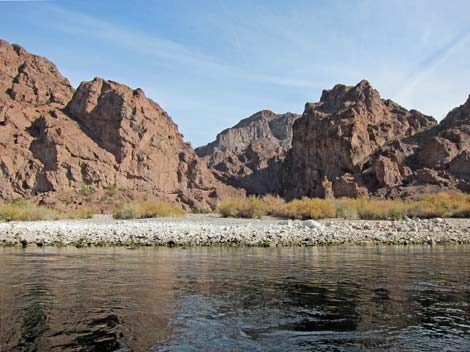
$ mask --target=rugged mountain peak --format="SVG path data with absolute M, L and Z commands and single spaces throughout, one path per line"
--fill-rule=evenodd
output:
M 253 123 L 257 123 L 261 120 L 265 120 L 269 121 L 279 116 L 270 110 L 262 110 L 258 112 L 257 112 L 249 117 L 243 119 L 234 126 L 231 128 L 239 128 L 247 126 Z
M 216 140 L 205 146 L 200 147 L 195 150 L 218 174 L 221 179 L 230 184 L 245 188 L 249 193 L 262 194 L 279 192 L 279 168 L 286 153 L 292 146 L 292 126 L 300 116 L 292 113 L 277 114 L 269 110 L 262 110 L 242 120 L 234 126 L 223 131 L 217 135 Z
M 53 64 L 45 58 L 30 54 L 19 46 L 0 40 L 0 199 L 7 199 L 47 194 L 52 197 L 88 186 L 101 191 L 111 186 L 125 190 L 131 199 L 151 197 L 177 201 L 190 206 L 200 208 L 215 207 L 222 196 L 238 195 L 242 193 L 217 181 L 205 163 L 199 159 L 189 144 L 185 142 L 176 125 L 169 116 L 158 104 L 147 98 L 141 89 L 134 89 L 110 80 L 96 78 L 89 82 L 82 82 L 75 92 Z
M 364 80 L 354 86 L 336 85 L 333 89 L 324 91 L 319 103 L 307 103 L 303 116 L 295 123 L 293 131 L 293 147 L 285 162 L 283 180 L 287 197 L 310 196 L 324 196 L 331 193 L 337 196 L 367 194 L 366 183 L 362 178 L 361 173 L 371 155 L 382 146 L 394 140 L 411 136 L 419 132 L 430 128 L 436 124 L 435 120 L 414 110 L 409 111 L 392 101 L 380 99 L 380 93 Z M 331 189 L 325 189 L 325 185 L 331 185 Z
M 464 124 L 470 124 L 470 95 L 466 102 L 462 105 L 456 108 L 449 112 L 447 116 L 442 120 L 440 124 L 442 128 L 449 128 L 454 126 L 458 126 Z
M 36 55 L 30 54 L 23 48 L 16 44 L 10 44 L 2 39 L 0 42 L 0 55 L 2 59 L 0 63 L 0 84 L 1 94 L 9 96 L 5 99 L 11 99 L 20 103 L 30 104 L 36 106 L 56 103 L 64 105 L 71 97 L 73 90 L 68 80 L 62 76 L 55 65 L 45 58 Z
M 182 136 L 179 132 L 176 125 L 162 108 L 152 100 L 147 98 L 141 89 L 134 89 L 119 83 L 96 77 L 93 81 L 81 83 L 67 106 L 67 110 L 70 114 L 79 124 L 83 131 L 87 134 L 104 149 L 113 154 L 119 163 L 127 157 L 131 157 L 136 146 L 151 145 L 159 140 L 177 139 L 182 141 Z
M 375 90 L 367 80 L 363 80 L 354 86 L 348 86 L 341 84 L 337 84 L 331 89 L 327 90 L 323 90 L 319 103 L 307 103 L 307 108 L 310 110 L 317 110 L 321 112 L 330 113 L 343 109 L 350 108 L 354 106 L 365 106 L 366 108 L 370 108 L 380 103 L 380 95 L 377 90 Z

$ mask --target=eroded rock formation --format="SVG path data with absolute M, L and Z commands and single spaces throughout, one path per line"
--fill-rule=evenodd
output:
M 185 143 L 176 125 L 160 106 L 145 96 L 141 89 L 134 90 L 122 84 L 97 78 L 90 82 L 83 82 L 75 92 L 68 82 L 51 62 L 44 58 L 30 54 L 19 46 L 0 41 L 0 199 L 6 200 L 21 197 L 31 197 L 40 194 L 57 194 L 90 185 L 98 189 L 113 186 L 145 194 L 146 196 L 176 201 L 191 207 L 213 208 L 223 195 L 239 195 L 238 191 L 217 181 L 205 163 L 195 153 L 189 144 Z
M 255 194 L 280 193 L 280 168 L 287 152 L 292 147 L 292 127 L 294 123 L 300 116 L 292 113 L 278 114 L 268 110 L 263 110 L 245 119 L 241 120 L 238 124 L 219 133 L 214 141 L 205 146 L 196 149 L 196 153 L 202 158 L 207 161 L 208 165 L 214 169 L 220 179 L 229 184 L 246 189 L 248 193 Z
M 369 196 L 392 197 L 413 197 L 419 194 L 444 190 L 470 190 L 469 156 L 470 150 L 470 101 L 452 111 L 438 126 L 435 120 L 414 110 L 407 110 L 392 101 L 381 99 L 378 92 L 366 81 L 362 81 L 352 88 L 337 84 L 332 90 L 324 91 L 319 103 L 307 103 L 303 116 L 294 125 L 293 147 L 283 166 L 282 175 L 284 195 L 288 198 L 307 196 L 312 197 L 354 197 Z

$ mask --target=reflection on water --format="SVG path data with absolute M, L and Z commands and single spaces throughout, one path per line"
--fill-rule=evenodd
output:
M 299 248 L 270 249 L 262 248 L 231 249 L 211 248 L 181 249 L 176 248 L 116 249 L 0 249 L 0 351 L 179 351 L 196 350 L 211 351 L 258 350 L 283 351 L 290 350 L 323 351 L 470 351 L 470 246 L 453 247 Z

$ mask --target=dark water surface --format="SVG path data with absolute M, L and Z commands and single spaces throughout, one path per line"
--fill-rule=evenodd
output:
M 0 351 L 299 351 L 470 351 L 470 246 L 439 247 L 298 248 L 276 249 L 249 248 L 235 249 L 208 248 L 186 249 L 171 248 L 123 249 L 0 249 Z

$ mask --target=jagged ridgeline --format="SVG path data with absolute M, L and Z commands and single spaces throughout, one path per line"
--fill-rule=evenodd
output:
M 470 100 L 454 110 L 438 125 L 436 120 L 415 110 L 408 110 L 393 101 L 381 98 L 377 91 L 365 80 L 354 86 L 337 85 L 330 90 L 324 90 L 319 103 L 307 103 L 302 117 L 293 114 L 277 115 L 269 111 L 263 111 L 243 120 L 238 124 L 220 133 L 214 142 L 196 150 L 225 182 L 245 188 L 248 192 L 256 194 L 277 193 L 289 199 L 304 197 L 319 197 L 323 198 L 375 196 L 384 197 L 412 197 L 418 194 L 446 190 L 470 191 Z M 273 131 L 284 131 L 281 135 Z
M 223 131 L 217 135 L 216 140 L 204 146 L 195 149 L 196 153 L 212 167 L 218 177 L 225 182 L 245 189 L 248 193 L 255 194 L 282 193 L 279 174 L 288 150 L 292 148 L 292 128 L 295 121 L 301 116 L 293 113 L 277 114 L 268 110 L 263 110 L 241 121 L 234 126 Z
M 179 132 L 177 126 L 166 112 L 139 89 L 132 89 L 119 83 L 99 78 L 81 84 L 75 91 L 53 63 L 42 57 L 30 54 L 20 46 L 0 40 L 0 200 L 35 197 L 52 200 L 58 195 L 88 186 L 99 189 L 114 187 L 126 190 L 128 197 L 141 199 L 150 197 L 177 202 L 191 208 L 214 208 L 222 198 L 251 194 L 278 194 L 289 199 L 303 197 L 412 197 L 418 194 L 443 190 L 470 191 L 470 99 L 463 105 L 452 110 L 441 123 L 415 110 L 409 110 L 390 100 L 382 99 L 377 91 L 365 80 L 354 86 L 339 85 L 324 91 L 319 102 L 306 104 L 303 115 L 291 113 L 277 114 L 268 110 L 260 111 L 218 134 L 215 141 L 194 151 Z
M 62 76 L 54 64 L 42 57 L 30 54 L 20 46 L 0 40 L 0 199 L 5 200 L 42 195 L 52 196 L 89 185 L 97 189 L 116 186 L 134 194 L 176 201 L 191 207 L 204 208 L 214 208 L 222 196 L 240 196 L 241 192 L 219 182 L 178 131 L 177 126 L 166 112 L 139 89 L 134 90 L 122 84 L 99 78 L 83 83 L 74 91 L 68 80 Z

